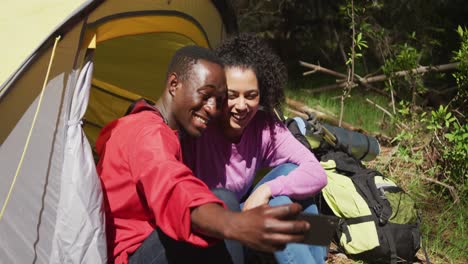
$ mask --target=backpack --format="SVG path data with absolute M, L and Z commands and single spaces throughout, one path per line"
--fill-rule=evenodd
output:
M 340 220 L 336 233 L 336 240 L 339 250 L 354 258 L 375 263 L 388 263 L 407 262 L 411 263 L 420 247 L 420 218 L 413 199 L 392 181 L 376 171 L 364 167 L 360 161 L 341 151 L 331 151 L 321 157 L 321 164 L 326 170 L 328 178 L 328 184 L 322 191 L 322 196 L 328 207 Z
M 324 201 L 324 206 L 319 206 L 320 213 L 333 214 L 341 219 L 335 233 L 335 242 L 338 246 L 338 250 L 354 258 L 373 263 L 386 263 L 411 262 L 419 249 L 421 240 L 420 227 L 420 218 L 413 199 L 391 180 L 374 170 L 366 168 L 360 161 L 362 155 L 352 151 L 351 146 L 357 142 L 353 140 L 338 140 L 349 137 L 340 130 L 341 135 L 332 132 L 316 121 L 295 118 L 284 120 L 286 125 L 293 135 L 319 158 L 328 178 L 328 184 L 322 191 L 320 195 Z M 319 139 L 319 143 L 310 140 L 306 135 L 315 134 L 315 141 Z M 335 141 L 329 139 L 334 137 Z

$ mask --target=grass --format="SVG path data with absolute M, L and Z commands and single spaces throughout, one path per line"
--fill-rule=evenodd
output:
M 389 118 L 380 110 L 366 101 L 367 98 L 390 111 L 389 103 L 389 99 L 381 95 L 366 92 L 357 88 L 351 93 L 351 97 L 346 100 L 345 99 L 343 121 L 352 124 L 365 130 L 371 133 L 385 132 L 386 133 L 390 131 L 390 125 Z M 311 87 L 306 83 L 291 83 L 286 91 L 286 97 L 303 102 L 308 106 L 332 115 L 338 118 L 339 117 L 341 101 L 340 98 L 342 94 L 341 90 L 338 90 L 322 93 L 311 94 L 306 91 Z
M 438 169 L 434 165 L 428 164 L 427 157 L 430 153 L 423 149 L 416 151 L 412 150 L 415 146 L 421 145 L 428 135 L 422 135 L 410 130 L 411 136 L 411 146 L 398 145 L 394 146 L 383 146 L 381 155 L 374 161 L 370 162 L 367 166 L 375 168 L 399 183 L 415 200 L 422 212 L 422 223 L 421 230 L 423 234 L 423 239 L 432 263 L 468 263 L 468 246 L 467 225 L 468 201 L 463 198 L 459 204 L 454 204 L 446 189 L 439 185 L 429 182 L 424 178 L 437 178 Z M 390 111 L 389 99 L 383 96 L 364 92 L 356 87 L 352 92 L 352 96 L 345 101 L 345 112 L 343 121 L 350 123 L 354 126 L 361 128 L 373 134 L 383 134 L 393 136 L 402 131 L 395 130 L 388 116 L 374 106 L 366 102 L 366 97 Z M 313 86 L 320 86 L 324 83 L 315 84 L 307 81 L 298 81 L 290 84 L 286 92 L 287 97 L 300 101 L 311 107 L 338 117 L 340 110 L 340 97 L 342 92 L 340 90 L 312 95 L 304 91 Z M 327 263 L 361 263 L 350 260 L 332 259 Z M 421 249 L 417 256 L 421 259 L 425 259 Z
M 450 201 L 448 201 L 438 195 L 434 195 L 431 200 L 435 203 L 427 204 L 423 209 L 424 219 L 424 224 L 422 230 L 427 242 L 428 253 L 430 254 L 433 259 L 432 263 L 467 263 L 468 261 L 467 255 L 468 241 L 466 230 L 467 230 L 467 225 L 466 221 L 467 213 L 467 204 L 465 200 L 460 205 L 455 205 Z

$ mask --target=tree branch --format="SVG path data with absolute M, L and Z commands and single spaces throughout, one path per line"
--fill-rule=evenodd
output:
M 392 119 L 394 119 L 394 116 L 387 110 L 381 106 L 371 100 L 367 98 L 366 97 L 366 101 L 372 105 L 379 109 L 389 116 Z M 402 123 L 397 120 L 396 126 L 397 125 L 400 129 L 404 129 L 409 130 L 409 127 L 403 123 Z
M 286 98 L 286 103 L 291 109 L 297 111 L 293 113 L 299 112 L 304 114 L 307 115 L 307 113 L 312 113 L 320 120 L 322 120 L 332 125 L 338 126 L 339 120 L 334 116 L 325 113 L 316 109 L 314 109 L 298 101 L 288 98 Z M 360 128 L 357 128 L 350 124 L 345 122 L 342 122 L 342 127 L 353 131 L 358 131 L 364 133 L 369 134 L 368 132 Z M 308 118 L 305 116 L 301 115 L 301 117 L 305 117 Z
M 288 106 L 284 108 L 286 109 L 285 110 L 294 115 L 295 116 L 297 116 L 305 119 L 309 118 L 307 114 L 303 112 L 299 111 Z
M 347 76 L 341 73 L 331 70 L 327 68 L 322 67 L 319 65 L 317 65 L 301 61 L 299 61 L 300 65 L 311 69 L 316 72 L 317 71 L 325 73 L 342 79 L 346 79 L 347 77 Z
M 439 65 L 435 66 L 421 66 L 417 68 L 409 70 L 396 72 L 392 75 L 399 77 L 402 77 L 411 74 L 420 74 L 433 71 L 438 72 L 456 69 L 459 63 L 457 61 L 456 63 L 452 63 Z M 370 83 L 375 82 L 387 80 L 387 79 L 391 77 L 384 74 L 380 75 L 374 76 L 373 77 L 363 78 L 363 79 L 359 81 L 365 83 Z
M 367 98 L 366 97 L 366 101 L 372 105 L 379 109 L 389 116 L 389 117 L 393 119 L 394 118 L 392 114 L 387 110 L 381 106 L 371 100 Z
M 428 72 L 438 72 L 451 70 L 456 69 L 459 63 L 452 63 L 433 66 L 421 66 L 417 68 L 411 70 L 394 72 L 394 76 L 402 77 L 412 73 L 418 74 L 422 74 Z M 347 79 L 346 75 L 329 69 L 321 66 L 301 61 L 300 60 L 300 64 L 314 70 L 306 72 L 309 74 L 319 71 L 342 79 Z M 355 74 L 354 76 L 357 77 L 358 84 L 365 86 L 370 83 L 384 81 L 391 77 L 384 74 L 368 77 L 361 77 Z M 328 91 L 336 89 L 346 87 L 346 81 L 341 81 L 340 83 L 322 86 L 309 91 L 309 93 L 314 93 Z

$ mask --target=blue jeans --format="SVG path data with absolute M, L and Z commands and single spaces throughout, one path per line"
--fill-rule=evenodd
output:
M 279 251 L 275 252 L 275 258 L 279 264 L 288 263 L 296 263 L 300 264 L 304 263 L 313 264 L 320 264 L 325 263 L 327 252 L 326 246 L 314 246 L 296 243 L 289 243 L 283 251 Z M 264 183 L 272 180 L 282 175 L 286 175 L 293 170 L 297 168 L 297 165 L 288 163 L 279 166 L 270 171 L 262 180 L 257 183 L 253 190 L 254 190 Z M 300 201 L 295 201 L 302 205 L 304 209 L 304 212 L 311 214 L 318 214 L 318 210 L 314 200 L 311 199 Z M 272 206 L 288 204 L 292 203 L 292 200 L 286 196 L 278 196 L 271 199 L 269 203 Z
M 205 263 L 236 263 L 232 259 L 224 243 L 218 243 L 210 247 L 202 248 L 189 243 L 175 240 L 164 234 L 160 229 L 156 229 L 150 234 L 133 254 L 129 256 L 129 264 L 149 264 L 188 263 L 192 263 L 196 260 L 201 260 Z
M 239 212 L 241 211 L 240 205 L 238 200 L 234 193 L 226 189 L 222 188 L 216 188 L 211 190 L 217 197 L 225 203 L 229 210 Z M 228 252 L 232 259 L 234 264 L 243 264 L 245 261 L 245 256 L 244 247 L 239 241 L 231 240 L 224 240 L 224 243 Z
M 183 264 L 200 262 L 203 263 L 223 263 L 244 264 L 244 254 L 243 247 L 238 241 L 226 240 L 206 248 L 201 248 L 189 243 L 175 240 L 163 233 L 160 229 L 156 229 L 148 236 L 140 246 L 129 258 L 129 264 L 156 264 L 179 263 Z M 224 201 L 230 210 L 236 211 L 240 211 L 239 203 L 233 193 L 223 189 L 216 189 L 212 191 L 217 197 Z

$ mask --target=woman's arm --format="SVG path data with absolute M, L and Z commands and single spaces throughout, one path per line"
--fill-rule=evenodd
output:
M 263 134 L 262 145 L 264 158 L 263 163 L 264 166 L 273 167 L 286 163 L 293 163 L 299 166 L 287 175 L 280 176 L 273 180 L 265 183 L 270 189 L 272 196 L 285 195 L 297 199 L 301 199 L 309 197 L 320 191 L 327 183 L 326 173 L 312 152 L 311 152 L 297 140 L 294 137 L 285 126 L 281 124 L 276 124 L 272 134 L 268 127 L 264 129 Z

